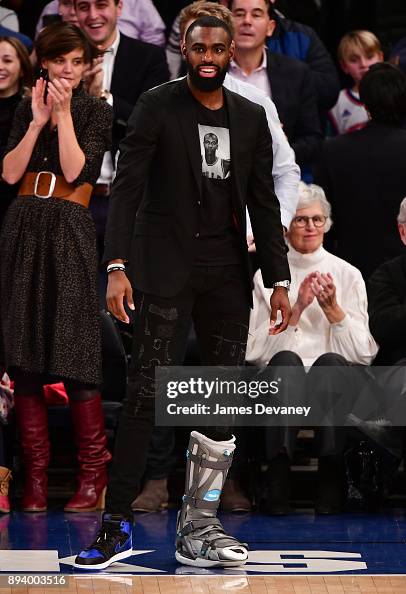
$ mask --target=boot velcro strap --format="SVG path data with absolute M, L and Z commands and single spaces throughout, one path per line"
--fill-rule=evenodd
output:
M 220 519 L 215 518 L 201 518 L 203 519 L 198 519 L 191 521 L 187 524 L 179 531 L 178 536 L 185 536 L 197 529 L 204 528 L 208 526 L 216 526 L 221 525 Z
M 229 459 L 222 461 L 211 461 L 196 455 L 189 452 L 188 454 L 188 458 L 203 468 L 207 468 L 219 470 L 227 470 L 231 465 L 232 460 L 232 456 L 230 455 Z
M 198 509 L 212 509 L 217 510 L 219 502 L 219 500 L 213 501 L 208 501 L 194 497 L 184 495 L 182 499 L 183 502 L 186 503 L 192 507 Z

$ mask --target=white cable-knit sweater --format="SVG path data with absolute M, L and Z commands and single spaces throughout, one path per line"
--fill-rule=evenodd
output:
M 337 302 L 345 313 L 345 318 L 339 323 L 331 324 L 325 316 L 316 299 L 303 312 L 297 326 L 289 326 L 285 332 L 275 336 L 269 336 L 270 297 L 273 290 L 264 287 L 260 270 L 254 277 L 253 309 L 251 315 L 246 360 L 262 367 L 266 366 L 273 355 L 283 350 L 293 351 L 301 357 L 305 366 L 310 366 L 321 355 L 328 352 L 333 352 L 341 355 L 351 362 L 370 365 L 377 352 L 378 347 L 369 330 L 368 321 L 366 288 L 360 271 L 352 265 L 328 252 L 322 247 L 310 254 L 301 254 L 290 246 L 288 256 L 292 280 L 289 296 L 292 307 L 296 302 L 300 284 L 309 273 L 316 271 L 332 274 L 336 288 Z

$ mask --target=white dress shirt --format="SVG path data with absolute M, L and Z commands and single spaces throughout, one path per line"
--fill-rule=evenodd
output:
M 280 203 L 282 224 L 288 229 L 292 219 L 295 214 L 298 200 L 298 186 L 300 179 L 300 168 L 296 163 L 293 149 L 291 148 L 282 128 L 275 105 L 271 99 L 264 93 L 252 85 L 239 80 L 233 77 L 228 73 L 225 78 L 224 87 L 238 94 L 255 103 L 262 105 L 265 110 L 269 128 L 272 137 L 273 159 L 273 166 L 272 171 L 276 194 Z M 252 235 L 252 228 L 247 211 L 247 235 Z
M 229 72 L 233 77 L 250 84 L 264 92 L 268 97 L 272 98 L 271 86 L 270 83 L 267 70 L 267 55 L 264 48 L 261 64 L 249 74 L 245 73 L 235 60 L 231 60 L 229 68 Z
M 337 302 L 346 315 L 341 322 L 332 324 L 327 319 L 315 298 L 310 306 L 304 310 L 296 326 L 288 326 L 287 330 L 275 336 L 269 336 L 270 296 L 273 291 L 264 287 L 260 270 L 254 276 L 253 308 L 251 312 L 246 360 L 264 368 L 273 356 L 280 351 L 289 350 L 299 354 L 305 366 L 311 366 L 320 355 L 329 352 L 335 352 L 351 362 L 369 365 L 377 353 L 378 347 L 370 332 L 368 323 L 367 298 L 365 283 L 359 270 L 344 260 L 337 257 L 327 251 L 322 247 L 310 254 L 301 254 L 289 246 L 288 258 L 292 280 L 289 296 L 292 306 L 296 303 L 300 284 L 308 274 L 317 270 L 321 273 L 331 272 L 336 288 Z
M 110 91 L 115 60 L 120 40 L 120 34 L 117 30 L 117 35 L 113 43 L 103 55 L 103 90 Z M 111 152 L 107 151 L 104 156 L 100 173 L 100 177 L 97 181 L 98 184 L 111 184 L 113 180 L 115 170 L 112 158 Z M 111 94 L 107 102 L 111 105 L 113 105 L 114 98 Z

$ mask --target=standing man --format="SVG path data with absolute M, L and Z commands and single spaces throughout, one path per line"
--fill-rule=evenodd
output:
M 230 5 L 234 18 L 236 51 L 229 71 L 232 76 L 249 83 L 264 91 L 274 101 L 286 135 L 295 153 L 297 162 L 301 168 L 311 165 L 322 139 L 315 86 L 309 66 L 303 62 L 282 54 L 276 54 L 265 47 L 266 39 L 273 34 L 277 23 L 269 17 L 270 0 L 231 0 Z
M 164 50 L 154 45 L 128 37 L 118 29 L 118 20 L 122 12 L 122 0 L 75 0 L 76 13 L 79 26 L 91 41 L 104 52 L 103 56 L 87 74 L 86 82 L 88 93 L 106 100 L 113 108 L 113 126 L 112 153 L 106 153 L 98 181 L 94 188 L 90 206 L 96 227 L 99 253 L 101 258 L 104 247 L 104 236 L 112 181 L 114 176 L 114 168 L 115 156 L 119 143 L 124 136 L 128 119 L 140 95 L 145 91 L 168 80 L 169 74 Z
M 129 387 L 120 422 L 102 526 L 95 541 L 76 558 L 75 567 L 89 569 L 104 569 L 117 560 L 132 556 L 131 503 L 139 488 L 153 426 L 155 365 L 181 365 L 191 315 L 193 319 L 204 365 L 241 365 L 244 361 L 252 291 L 246 236 L 245 208 L 247 204 L 253 226 L 265 285 L 274 289 L 271 299 L 271 333 L 278 334 L 286 328 L 291 313 L 288 297 L 289 275 L 278 201 L 273 190 L 272 169 L 272 143 L 263 108 L 223 88 L 222 84 L 234 49 L 230 30 L 224 22 L 214 17 L 205 17 L 195 21 L 188 29 L 183 50 L 188 66 L 188 78 L 159 86 L 141 97 L 130 119 L 127 136 L 122 145 L 109 216 L 105 256 L 109 273 L 107 300 L 111 312 L 122 321 L 129 322 L 124 306 L 125 300 L 134 312 L 134 341 Z M 236 440 L 228 430 L 211 430 L 209 436 L 192 431 L 188 452 L 185 494 L 177 525 L 176 560 L 187 565 L 229 567 L 246 563 L 248 547 L 226 534 L 216 515 L 222 487 L 232 460 Z M 210 129 L 221 141 L 221 153 L 230 155 L 230 175 L 223 180 L 202 175 L 203 139 Z M 278 310 L 283 318 L 276 326 Z

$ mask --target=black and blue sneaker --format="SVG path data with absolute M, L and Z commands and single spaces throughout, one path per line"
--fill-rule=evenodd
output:
M 132 521 L 119 515 L 104 513 L 101 527 L 94 542 L 77 556 L 74 563 L 75 568 L 91 570 L 101 570 L 106 568 L 115 562 L 132 556 Z

